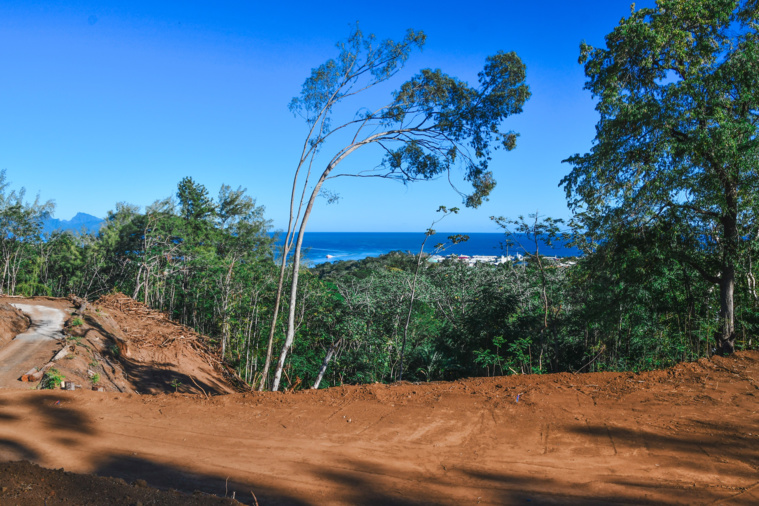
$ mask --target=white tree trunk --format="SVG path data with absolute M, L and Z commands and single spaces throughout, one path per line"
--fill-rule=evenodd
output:
M 321 366 L 318 374 L 314 384 L 311 388 L 314 389 L 318 389 L 321 382 L 331 360 L 335 352 L 341 341 L 341 339 L 332 344 L 329 349 Z

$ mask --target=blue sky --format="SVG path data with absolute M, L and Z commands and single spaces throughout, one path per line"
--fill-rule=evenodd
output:
M 103 217 L 119 200 L 143 206 L 175 193 L 178 180 L 190 175 L 215 195 L 222 183 L 246 187 L 278 229 L 286 225 L 291 179 L 306 128 L 286 107 L 312 69 L 336 53 L 334 46 L 358 20 L 363 31 L 384 38 L 401 38 L 407 28 L 421 29 L 428 35 L 425 49 L 408 60 L 406 77 L 423 68 L 436 68 L 473 83 L 487 56 L 499 50 L 516 51 L 525 62 L 532 95 L 522 114 L 508 119 L 505 126 L 520 133 L 516 151 L 496 155 L 491 166 L 498 182 L 489 202 L 477 210 L 465 209 L 436 228 L 462 232 L 498 231 L 488 216 L 535 213 L 568 218 L 564 192 L 557 184 L 570 168 L 560 160 L 590 148 L 597 116 L 591 95 L 583 90 L 584 74 L 577 60 L 582 39 L 597 46 L 630 9 L 630 0 L 567 1 L 371 2 L 193 2 L 44 2 L 4 0 L 0 5 L 0 165 L 13 185 L 56 202 L 56 218 L 68 219 L 80 211 Z M 404 186 L 391 181 L 342 179 L 329 188 L 343 197 L 337 205 L 320 201 L 308 225 L 311 231 L 421 231 L 429 226 L 439 205 L 460 206 L 460 199 L 443 180 Z M 347 170 L 379 162 L 368 152 L 349 159 Z

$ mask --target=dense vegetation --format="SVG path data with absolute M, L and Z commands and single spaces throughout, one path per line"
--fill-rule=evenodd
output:
M 395 252 L 376 258 L 322 265 L 302 271 L 297 314 L 297 338 L 285 370 L 285 385 L 313 385 L 327 356 L 332 356 L 320 385 L 398 380 L 404 328 L 409 314 L 403 378 L 414 381 L 453 379 L 467 376 L 568 371 L 643 370 L 712 354 L 718 325 L 719 294 L 709 282 L 653 246 L 609 243 L 579 258 L 571 265 L 527 255 L 525 262 L 470 267 L 454 261 L 418 264 L 413 254 Z M 211 342 L 242 377 L 254 384 L 262 365 L 277 278 L 274 246 L 263 211 L 243 190 L 224 186 L 214 200 L 203 186 L 186 177 L 179 185 L 176 198 L 168 198 L 142 210 L 119 203 L 98 234 L 39 233 L 51 203 L 25 202 L 20 194 L 3 192 L 0 211 L 3 293 L 62 296 L 75 292 L 91 299 L 113 290 L 123 291 L 210 336 Z M 752 282 L 755 269 L 742 272 L 736 293 L 738 349 L 751 347 L 759 326 L 759 305 Z M 524 226 L 517 238 L 529 239 L 529 231 L 546 232 L 540 220 Z M 285 323 L 281 315 L 276 340 L 284 341 Z M 408 306 L 415 272 L 417 277 L 413 306 Z
M 25 200 L 24 191 L 10 191 L 3 172 L 0 178 L 0 291 L 12 294 L 65 296 L 71 292 L 90 299 L 114 290 L 122 291 L 209 336 L 221 355 L 252 385 L 262 385 L 261 372 L 269 350 L 283 348 L 285 386 L 405 380 L 426 381 L 478 375 L 525 374 L 566 371 L 641 370 L 752 347 L 759 325 L 755 259 L 759 249 L 758 129 L 759 119 L 759 7 L 756 2 L 713 0 L 659 0 L 656 8 L 635 10 L 607 37 L 605 49 L 583 45 L 581 59 L 601 117 L 592 151 L 568 158 L 572 168 L 563 182 L 574 215 L 567 230 L 584 255 L 571 264 L 550 262 L 545 249 L 521 262 L 470 267 L 454 261 L 432 264 L 417 256 L 395 252 L 378 258 L 307 269 L 292 264 L 274 265 L 278 256 L 263 211 L 243 189 L 223 186 L 215 199 L 191 177 L 180 181 L 175 195 L 143 209 L 118 203 L 98 234 L 42 233 L 42 220 L 53 211 L 52 203 Z M 476 119 L 453 140 L 474 137 L 477 158 L 489 154 L 479 130 L 495 133 L 503 111 L 480 117 L 480 99 L 456 80 L 442 80 L 449 84 L 430 88 L 431 105 L 419 109 L 448 134 Z M 495 218 L 512 240 L 555 239 L 563 223 L 533 215 L 528 221 Z M 412 150 L 404 153 L 434 176 L 449 166 Z M 527 97 L 522 66 L 514 75 L 502 69 L 498 76 L 516 79 L 520 91 L 514 113 Z M 475 187 L 493 188 L 485 165 L 472 166 Z M 289 281 L 295 289 L 289 298 L 279 296 Z M 499 53 L 504 62 L 517 62 L 516 55 Z M 382 45 L 397 58 L 407 53 Z M 513 148 L 513 138 L 506 136 L 505 148 Z M 403 105 L 426 103 L 405 98 Z M 457 153 L 445 150 L 451 164 Z M 408 92 L 428 89 L 409 85 Z

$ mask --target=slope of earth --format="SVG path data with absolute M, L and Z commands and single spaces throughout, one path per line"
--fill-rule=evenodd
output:
M 177 394 L 152 396 L 84 391 L 66 392 L 0 391 L 0 461 L 27 460 L 49 468 L 118 478 L 131 482 L 142 479 L 152 486 L 232 496 L 245 503 L 274 504 L 618 504 L 759 504 L 759 352 L 742 352 L 728 358 L 715 358 L 648 373 L 605 373 L 485 378 L 446 383 L 355 386 L 291 393 L 251 393 L 216 396 Z M 23 487 L 6 484 L 4 472 L 0 476 L 0 504 L 28 504 Z M 57 475 L 60 486 L 74 475 Z M 113 482 L 103 482 L 105 494 Z
M 224 366 L 205 343 L 206 339 L 189 328 L 171 321 L 162 313 L 153 310 L 121 294 L 110 294 L 91 304 L 73 296 L 68 299 L 41 297 L 28 298 L 14 297 L 0 298 L 0 388 L 40 388 L 39 378 L 35 383 L 23 383 L 20 376 L 35 369 L 53 372 L 69 386 L 113 392 L 150 394 L 176 392 L 214 395 L 237 392 L 241 383 L 234 371 Z M 32 326 L 23 334 L 31 318 Z
M 29 321 L 19 309 L 5 302 L 0 302 L 0 349 L 7 344 L 17 335 L 26 331 L 29 326 Z
M 111 362 L 118 361 L 122 373 L 132 390 L 141 394 L 174 393 L 200 393 L 207 395 L 231 393 L 237 391 L 241 383 L 233 371 L 223 365 L 216 353 L 212 352 L 205 343 L 206 338 L 188 327 L 172 321 L 163 313 L 150 309 L 143 304 L 119 293 L 114 293 L 102 297 L 92 305 L 87 304 L 78 311 L 83 316 L 83 324 L 69 330 L 72 335 L 85 338 L 91 343 L 105 343 L 101 356 L 112 356 Z

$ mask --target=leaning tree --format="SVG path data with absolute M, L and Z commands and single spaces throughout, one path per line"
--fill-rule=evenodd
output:
M 489 166 L 493 151 L 500 148 L 510 150 L 515 147 L 517 134 L 502 128 L 503 119 L 520 112 L 530 93 L 525 81 L 525 66 L 515 53 L 499 52 L 487 58 L 483 69 L 479 72 L 477 86 L 472 86 L 437 69 L 424 69 L 404 83 L 385 102 L 371 107 L 350 105 L 360 98 L 375 99 L 380 90 L 370 91 L 397 76 L 413 51 L 421 49 L 426 38 L 422 32 L 409 30 L 402 41 L 378 40 L 372 35 L 364 36 L 357 27 L 346 40 L 337 44 L 338 55 L 312 70 L 302 87 L 301 94 L 291 101 L 290 110 L 305 119 L 308 129 L 294 174 L 291 195 L 290 216 L 281 259 L 279 286 L 260 389 L 264 388 L 268 374 L 277 315 L 285 276 L 287 258 L 292 250 L 292 276 L 289 298 L 287 332 L 272 383 L 272 390 L 277 390 L 286 358 L 294 340 L 296 300 L 303 237 L 315 202 L 329 179 L 339 177 L 379 177 L 408 182 L 433 179 L 457 168 L 463 169 L 463 179 L 471 185 L 471 191 L 463 195 L 466 205 L 474 208 L 487 198 L 496 184 Z M 345 172 L 340 165 L 351 153 L 369 146 L 378 146 L 383 154 L 380 163 L 374 168 L 356 172 Z M 355 113 L 346 118 L 340 106 L 351 107 Z
M 562 181 L 571 207 L 586 236 L 607 243 L 622 235 L 629 237 L 632 231 L 639 241 L 666 252 L 669 258 L 693 269 L 720 290 L 719 328 L 716 333 L 717 348 L 724 354 L 734 351 L 735 332 L 733 299 L 737 276 L 743 273 L 751 280 L 750 255 L 756 247 L 759 210 L 759 191 L 757 123 L 759 119 L 759 13 L 756 0 L 658 0 L 655 7 L 634 11 L 606 36 L 606 47 L 596 48 L 582 43 L 580 63 L 584 63 L 588 89 L 598 100 L 596 108 L 600 114 L 593 146 L 589 153 L 568 158 L 573 170 Z

